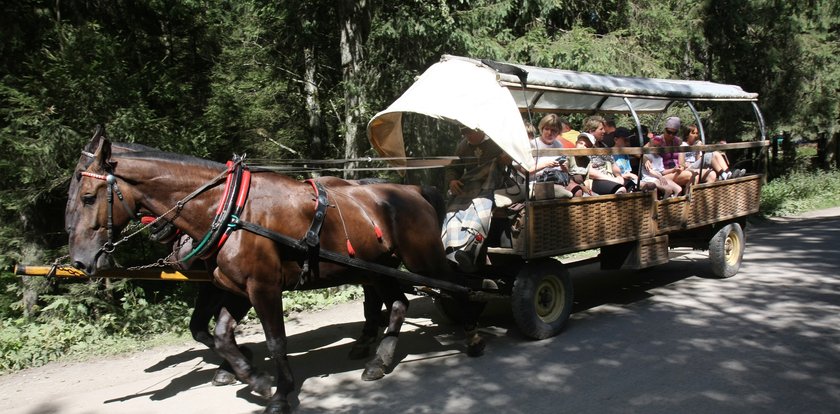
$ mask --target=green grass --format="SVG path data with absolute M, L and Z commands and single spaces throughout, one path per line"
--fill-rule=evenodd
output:
M 793 172 L 784 177 L 778 178 L 763 186 L 762 190 L 760 212 L 765 216 L 780 216 L 793 215 L 809 211 L 840 206 L 840 171 L 835 170 L 807 172 Z

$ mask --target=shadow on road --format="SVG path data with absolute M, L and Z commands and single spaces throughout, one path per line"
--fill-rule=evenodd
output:
M 290 360 L 300 391 L 298 412 L 375 413 L 412 412 L 504 412 L 508 413 L 567 412 L 581 413 L 766 412 L 833 412 L 840 403 L 840 275 L 840 217 L 762 223 L 747 231 L 747 250 L 741 272 L 731 279 L 712 279 L 705 253 L 684 255 L 665 265 L 642 271 L 598 272 L 596 267 L 572 271 L 576 296 L 573 316 L 565 333 L 544 341 L 528 341 L 516 332 L 506 301 L 492 302 L 482 320 L 489 340 L 486 356 L 474 360 L 463 355 L 460 328 L 425 322 L 435 311 L 428 298 L 413 299 L 408 318 L 420 327 L 401 335 L 395 371 L 378 382 L 363 382 L 358 378 L 365 361 L 347 360 L 350 344 L 338 340 L 355 337 L 361 331 L 361 322 L 331 324 L 289 337 Z M 208 380 L 205 373 L 191 372 L 156 393 L 153 398 L 164 398 Z M 259 367 L 273 373 L 262 341 L 252 345 Z M 194 351 L 168 358 L 157 365 L 195 358 Z

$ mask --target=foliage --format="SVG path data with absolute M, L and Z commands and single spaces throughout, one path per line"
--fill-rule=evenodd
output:
M 771 181 L 762 188 L 760 212 L 766 216 L 779 216 L 792 215 L 813 210 L 831 207 L 840 206 L 840 171 L 836 170 L 811 172 L 805 171 L 795 171 L 784 177 Z
M 363 298 L 362 288 L 359 286 L 349 285 L 340 287 L 310 290 L 304 291 L 294 291 L 284 292 L 283 301 L 284 314 L 288 317 L 291 313 L 307 311 L 317 311 L 333 305 Z
M 41 295 L 43 305 L 37 317 L 31 320 L 22 316 L 19 304 L 12 304 L 1 314 L 0 323 L 0 371 L 12 370 L 41 365 L 67 355 L 94 352 L 128 340 L 143 341 L 161 333 L 172 332 L 180 333 L 185 331 L 188 325 L 190 306 L 180 296 L 188 296 L 189 287 L 183 287 L 181 292 L 166 292 L 172 285 L 164 285 L 162 290 L 150 285 L 143 286 L 137 282 L 122 280 L 107 283 L 101 279 L 86 281 L 61 282 L 55 285 L 53 294 Z M 10 284 L 6 288 L 13 291 L 18 285 Z

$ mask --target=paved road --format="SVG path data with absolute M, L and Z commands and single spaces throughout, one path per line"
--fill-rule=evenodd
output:
M 319 313 L 299 316 L 289 324 L 293 368 L 301 389 L 295 397 L 299 413 L 462 413 L 466 412 L 543 413 L 839 413 L 840 401 L 840 210 L 834 209 L 799 218 L 762 223 L 749 229 L 744 264 L 737 276 L 723 281 L 711 278 L 705 253 L 686 253 L 666 265 L 640 272 L 600 273 L 593 267 L 573 270 L 577 304 L 568 328 L 560 336 L 544 341 L 527 341 L 518 334 L 504 302 L 494 303 L 482 319 L 489 342 L 486 356 L 474 360 L 463 355 L 458 330 L 432 322 L 434 311 L 426 298 L 413 299 L 406 333 L 401 336 L 399 364 L 385 379 L 371 383 L 360 381 L 363 362 L 346 360 L 349 340 L 361 330 L 361 304 L 347 304 Z M 0 412 L 28 414 L 169 413 L 259 413 L 263 405 L 241 385 L 216 388 L 208 384 L 215 358 L 200 347 L 187 345 L 153 349 L 126 357 L 79 364 L 56 364 L 0 378 Z M 263 337 L 255 334 L 243 336 L 260 357 L 265 355 Z

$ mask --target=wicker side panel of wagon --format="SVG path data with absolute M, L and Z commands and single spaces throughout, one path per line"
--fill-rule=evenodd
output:
M 760 174 L 707 184 L 693 185 L 690 196 L 674 198 L 657 202 L 655 219 L 657 228 L 657 234 L 665 234 L 669 232 L 695 228 L 752 214 L 758 212 L 759 208 L 761 180 Z
M 629 194 L 539 201 L 528 203 L 525 215 L 528 220 L 526 224 L 527 229 L 517 241 L 517 250 L 525 252 L 526 257 L 533 258 L 550 256 L 628 242 L 654 236 L 655 224 L 653 220 L 655 201 L 651 193 L 633 193 Z

